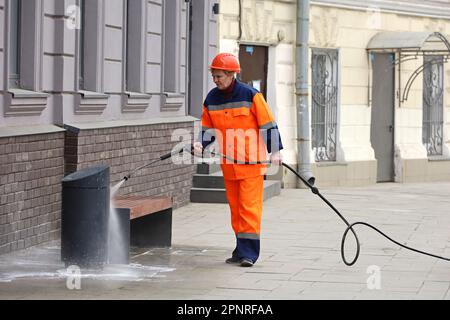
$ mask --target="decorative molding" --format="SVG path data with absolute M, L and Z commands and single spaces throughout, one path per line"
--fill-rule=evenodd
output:
M 184 104 L 185 100 L 185 96 L 184 94 L 176 93 L 163 93 L 161 96 L 161 111 L 178 111 Z
M 425 30 L 432 32 L 439 32 L 443 34 L 444 35 L 446 35 L 445 21 L 428 18 L 427 17 L 425 24 L 424 23 Z
M 199 122 L 199 119 L 189 116 L 174 116 L 172 117 L 162 117 L 154 118 L 152 117 L 128 120 L 120 120 L 102 121 L 88 122 L 66 123 L 64 124 L 64 128 L 70 132 L 77 133 L 82 130 L 104 129 L 111 128 L 132 126 L 133 127 L 138 126 L 142 126 L 163 124 L 182 123 Z
M 440 5 L 435 2 L 431 3 L 430 1 L 414 0 L 405 1 L 382 0 L 368 0 L 364 1 L 356 0 L 312 0 L 310 5 L 320 5 L 367 11 L 367 10 L 376 8 L 382 11 L 422 16 L 427 16 L 437 18 L 441 18 L 450 19 L 450 7 L 444 4 Z
M 260 0 L 252 1 L 246 0 L 243 1 L 242 14 L 242 19 L 243 33 L 240 40 L 246 43 L 266 43 L 273 44 L 279 42 L 273 29 L 274 12 L 270 2 Z
M 318 11 L 320 13 L 315 15 L 311 18 L 316 22 L 311 25 L 311 30 L 314 35 L 314 41 L 311 41 L 310 46 L 327 47 L 336 47 L 338 34 L 338 28 L 336 27 L 338 22 L 338 15 L 337 11 L 333 8 L 326 8 L 328 9 Z
M 5 105 L 4 116 L 39 116 L 46 107 L 47 105 L 48 94 L 40 92 L 29 91 L 21 89 L 11 89 L 6 92 L 4 102 L 5 100 Z
M 122 107 L 122 111 L 125 113 L 140 113 L 145 112 L 149 105 L 150 99 L 151 101 L 152 96 L 147 94 L 131 92 L 124 92 L 122 96 L 123 102 Z
M 55 125 L 30 125 L 28 126 L 6 126 L 0 127 L 0 138 L 13 137 L 21 136 L 38 135 L 45 134 L 62 133 L 66 131 L 66 130 L 62 128 Z
M 108 101 L 109 95 L 101 93 L 95 92 L 79 90 L 75 95 L 75 114 L 101 114 L 105 110 Z

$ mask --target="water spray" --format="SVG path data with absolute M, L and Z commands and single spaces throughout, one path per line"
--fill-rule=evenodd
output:
M 334 205 L 321 194 L 318 188 L 314 186 L 314 180 L 310 179 L 308 180 L 303 177 L 294 169 L 286 163 L 282 162 L 281 165 L 288 169 L 310 189 L 312 193 L 316 195 L 326 203 L 339 217 L 347 226 L 347 227 L 343 234 L 341 242 L 341 256 L 343 261 L 347 266 L 351 266 L 355 264 L 359 257 L 360 251 L 360 243 L 357 235 L 353 227 L 357 225 L 363 225 L 372 229 L 393 243 L 408 250 L 421 254 L 448 261 L 450 261 L 450 258 L 440 256 L 416 249 L 405 245 L 393 239 L 371 224 L 364 222 L 355 222 L 350 224 Z M 192 144 L 183 147 L 178 150 L 166 154 L 161 156 L 157 159 L 134 170 L 126 176 L 116 185 L 117 189 L 135 173 L 144 168 L 156 163 L 170 158 L 175 155 L 187 152 L 191 154 L 195 157 L 194 148 Z M 355 239 L 356 245 L 356 251 L 354 259 L 349 262 L 346 258 L 345 253 L 345 242 L 349 231 L 351 231 Z M 258 161 L 242 161 L 234 159 L 217 152 L 210 151 L 211 156 L 226 159 L 229 163 L 240 164 L 245 164 L 249 165 L 254 164 L 270 164 L 270 160 Z M 201 157 L 203 158 L 203 153 Z

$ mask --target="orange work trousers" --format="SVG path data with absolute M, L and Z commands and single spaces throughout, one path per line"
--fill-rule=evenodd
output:
M 236 248 L 233 252 L 233 257 L 241 259 L 246 258 L 256 262 L 259 256 L 260 250 L 260 231 L 263 203 L 263 175 L 239 180 L 224 180 L 225 183 L 226 193 L 231 212 L 231 224 L 236 236 L 237 243 Z

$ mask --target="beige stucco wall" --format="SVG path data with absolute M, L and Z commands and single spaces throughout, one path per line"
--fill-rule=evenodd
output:
M 338 148 L 339 152 L 338 161 L 369 161 L 374 159 L 374 154 L 370 142 L 371 106 L 369 100 L 369 90 L 371 74 L 366 46 L 370 40 L 378 31 L 397 31 L 440 32 L 449 38 L 450 34 L 450 20 L 438 19 L 370 10 L 355 10 L 325 6 L 313 5 L 311 8 L 310 47 L 331 48 L 338 48 L 340 56 L 340 103 L 339 108 L 340 124 Z M 415 81 L 410 91 L 408 100 L 400 105 L 397 98 L 395 108 L 395 181 L 406 181 L 408 174 L 420 176 L 411 165 L 410 173 L 405 170 L 405 161 L 413 159 L 420 159 L 427 160 L 427 152 L 422 143 L 422 73 Z M 448 97 L 450 92 L 450 65 L 445 63 L 444 128 L 444 157 L 449 157 L 450 107 L 450 101 Z M 422 64 L 422 58 L 401 64 L 401 89 L 402 93 L 409 76 Z M 396 90 L 398 90 L 398 70 L 396 70 Z M 427 180 L 425 170 L 420 180 Z M 438 167 L 444 167 L 442 163 Z
M 268 85 L 267 100 L 279 125 L 285 149 L 283 155 L 286 162 L 292 164 L 296 163 L 296 141 L 295 94 L 295 50 L 296 16 L 296 1 L 291 0 L 283 1 L 242 0 L 241 12 L 242 16 L 241 26 L 242 30 L 241 36 L 239 30 L 239 0 L 221 0 L 220 5 L 219 30 L 219 52 L 231 52 L 238 55 L 239 51 L 239 44 L 248 44 L 268 46 L 269 55 L 268 72 Z M 285 174 L 284 183 L 286 187 L 295 186 L 296 182 L 293 177 Z
M 339 50 L 339 84 L 337 162 L 313 165 L 313 171 L 325 185 L 352 185 L 372 183 L 376 182 L 376 160 L 370 140 L 371 114 L 371 107 L 369 99 L 371 76 L 370 64 L 366 47 L 371 38 L 379 31 L 438 31 L 450 38 L 450 20 L 437 19 L 415 15 L 394 13 L 380 10 L 357 10 L 312 4 L 310 11 L 310 47 L 321 48 L 334 48 Z M 296 13 L 296 1 L 278 1 L 242 0 L 241 36 L 239 30 L 239 0 L 222 0 L 219 22 L 219 50 L 238 54 L 239 44 L 257 44 L 269 46 L 268 101 L 273 110 L 278 122 L 285 146 L 283 153 L 286 163 L 296 163 L 295 51 Z M 421 167 L 411 165 L 406 162 L 420 160 L 424 163 L 429 163 L 426 151 L 422 143 L 422 75 L 418 76 L 411 89 L 408 100 L 400 106 L 396 99 L 395 114 L 395 181 L 428 180 L 427 173 L 450 165 L 450 162 L 442 161 L 438 165 L 430 164 L 434 169 L 417 172 Z M 444 157 L 449 157 L 450 137 L 450 64 L 445 64 L 444 131 Z M 423 62 L 419 60 L 402 64 L 401 81 L 402 89 L 412 72 Z M 283 181 L 287 187 L 296 185 L 293 178 L 286 174 Z M 398 87 L 398 71 L 396 71 L 396 86 Z M 314 163 L 314 156 L 311 150 L 310 158 Z M 355 172 L 359 173 L 366 176 L 356 176 Z

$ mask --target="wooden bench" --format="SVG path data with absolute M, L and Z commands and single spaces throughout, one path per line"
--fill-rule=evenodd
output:
M 113 244 L 114 247 L 109 249 L 109 263 L 118 263 L 129 264 L 129 252 L 130 246 L 141 247 L 170 247 L 172 235 L 172 199 L 168 197 L 153 198 L 142 196 L 118 196 L 113 199 L 112 205 L 116 208 L 119 228 L 114 231 L 122 233 L 118 238 L 125 242 L 119 245 Z M 111 233 L 109 244 L 114 243 L 111 240 L 115 235 Z

